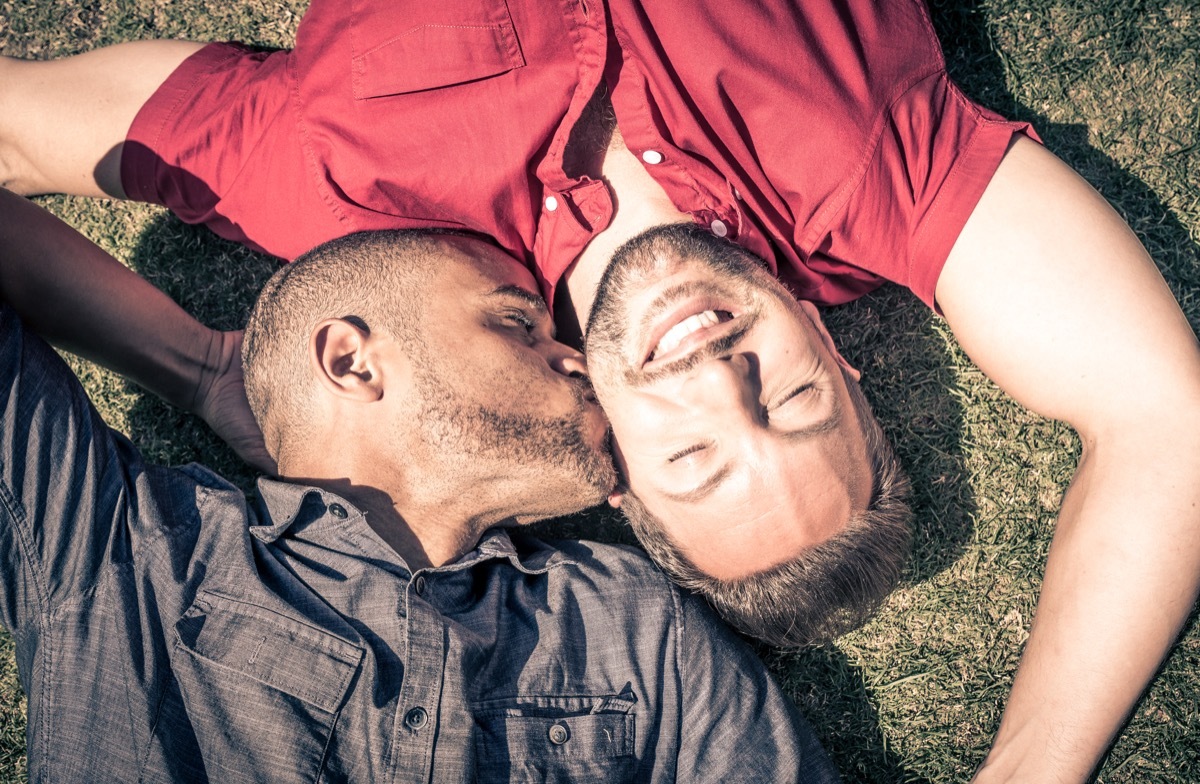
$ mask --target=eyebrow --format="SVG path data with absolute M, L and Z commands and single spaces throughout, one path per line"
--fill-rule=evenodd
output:
M 515 299 L 542 314 L 548 313 L 547 305 L 542 297 L 516 284 L 508 284 L 499 287 L 489 292 L 488 296 L 497 297 L 507 297 Z
M 662 492 L 665 497 L 676 502 L 693 504 L 703 500 L 713 493 L 729 476 L 733 469 L 733 460 L 727 462 L 696 487 L 681 493 Z M 790 442 L 798 442 L 831 432 L 837 429 L 841 423 L 843 411 L 841 401 L 835 398 L 833 407 L 829 414 L 820 421 L 782 434 L 784 438 Z

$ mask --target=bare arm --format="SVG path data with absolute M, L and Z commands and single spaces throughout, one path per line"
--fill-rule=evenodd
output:
M 0 185 L 21 194 L 66 193 L 89 196 L 125 196 L 120 174 L 121 147 L 136 114 L 175 68 L 204 45 L 190 41 L 148 40 L 123 43 L 56 60 L 30 61 L 0 56 Z
M 173 404 L 203 417 L 244 459 L 263 470 L 274 471 L 274 465 L 262 446 L 262 437 L 248 409 L 241 381 L 240 332 L 223 333 L 203 326 L 160 291 L 52 215 L 12 192 L 0 190 L 0 294 L 30 328 L 56 345 L 118 372 Z
M 975 780 L 1085 781 L 1173 643 L 1200 589 L 1200 349 L 1189 325 L 1140 243 L 1104 200 L 1053 155 L 1025 139 L 1017 139 L 955 245 L 937 287 L 937 299 L 961 345 L 986 374 L 1031 410 L 1072 424 L 1082 438 L 1083 455 L 1061 509 L 1033 627 L 994 746 Z

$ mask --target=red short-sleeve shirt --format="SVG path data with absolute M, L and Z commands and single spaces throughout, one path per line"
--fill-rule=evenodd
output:
M 299 28 L 295 50 L 264 52 L 229 44 L 209 45 L 181 65 L 143 108 L 131 126 L 122 160 L 122 177 L 129 196 L 166 205 L 183 218 L 287 260 L 322 242 L 360 229 L 454 227 L 486 234 L 534 269 L 548 298 L 571 261 L 612 216 L 612 197 L 604 183 L 563 173 L 563 152 L 572 129 L 601 80 L 606 83 L 625 143 L 683 212 L 768 259 L 799 296 L 825 305 L 846 302 L 888 280 L 905 285 L 930 305 L 945 257 L 1016 132 L 1029 130 L 970 103 L 950 81 L 924 7 L 917 0 L 739 3 L 716 0 L 515 0 L 488 2 L 397 3 L 393 0 L 313 1 Z

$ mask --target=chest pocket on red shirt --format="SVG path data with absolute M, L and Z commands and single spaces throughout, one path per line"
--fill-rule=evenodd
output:
M 393 0 L 354 0 L 350 14 L 352 30 L 352 81 L 354 98 L 363 99 L 415 92 L 484 79 L 524 66 L 525 62 L 506 2 L 479 3 L 462 0 L 440 0 L 428 3 L 398 3 Z

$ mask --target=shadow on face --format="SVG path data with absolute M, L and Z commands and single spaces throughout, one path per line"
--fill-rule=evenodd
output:
M 265 287 L 246 333 L 247 390 L 270 442 L 301 451 L 312 449 L 306 433 L 318 417 L 336 421 L 335 434 L 374 454 L 359 463 L 377 464 L 379 477 L 402 472 L 416 492 L 449 497 L 488 493 L 520 520 L 572 512 L 603 499 L 616 478 L 607 447 L 607 423 L 582 377 L 582 356 L 555 340 L 551 320 L 529 271 L 497 248 L 468 236 L 422 232 L 367 232 L 326 243 L 280 271 Z M 346 335 L 346 351 L 325 362 L 319 335 Z M 288 338 L 295 335 L 313 335 L 309 346 Z
M 415 394 L 421 405 L 416 420 L 421 443 L 440 458 L 443 469 L 472 481 L 518 479 L 526 483 L 537 500 L 517 516 L 523 521 L 572 512 L 601 500 L 616 480 L 608 448 L 607 423 L 584 379 L 582 355 L 555 340 L 551 319 L 530 272 L 499 250 L 475 239 L 453 238 L 449 254 L 455 261 L 439 270 L 421 310 L 421 338 L 410 345 L 415 369 Z

